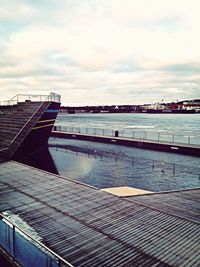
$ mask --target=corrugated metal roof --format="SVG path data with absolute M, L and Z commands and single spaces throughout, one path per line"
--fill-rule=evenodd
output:
M 157 194 L 123 199 L 90 187 L 85 186 L 65 178 L 54 175 L 14 162 L 9 162 L 0 164 L 0 197 L 6 203 L 2 209 L 9 210 L 18 215 L 38 232 L 46 245 L 75 266 L 171 266 L 200 266 L 200 226 L 198 220 L 190 220 L 187 209 L 188 205 L 198 213 L 199 197 L 195 190 L 184 197 L 179 197 L 179 201 L 174 200 L 167 208 L 161 201 L 166 198 L 166 194 Z M 178 217 L 182 198 L 182 208 L 186 200 L 186 208 L 184 216 Z M 153 199 L 159 195 L 159 201 L 153 206 Z
M 186 220 L 186 219 L 197 223 L 200 223 L 200 189 L 189 189 L 191 190 L 186 190 L 171 192 L 159 193 L 153 194 L 150 196 L 146 195 L 141 197 L 139 196 L 132 197 L 128 197 L 127 200 L 131 201 L 138 204 L 142 204 L 146 206 L 151 207 L 182 218 Z

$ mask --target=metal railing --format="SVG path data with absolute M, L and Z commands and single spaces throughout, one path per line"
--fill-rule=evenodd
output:
M 6 233 L 8 233 L 9 237 L 5 236 L 5 240 L 9 240 L 10 241 L 8 247 L 5 247 L 5 243 L 3 242 L 3 238 L 0 239 L 0 244 L 7 253 L 11 254 L 11 255 L 14 259 L 17 258 L 16 260 L 20 261 L 20 255 L 16 255 L 17 251 L 20 250 L 19 248 L 20 244 L 17 243 L 16 240 L 17 235 L 19 235 L 30 242 L 32 246 L 32 248 L 38 249 L 38 253 L 42 252 L 50 256 L 53 261 L 55 258 L 55 262 L 54 267 L 56 263 L 56 266 L 61 267 L 67 266 L 68 267 L 74 267 L 74 266 L 50 249 L 40 242 L 35 239 L 30 235 L 20 228 L 14 223 L 6 217 L 1 213 L 0 214 L 0 221 L 6 222 L 5 223 L 4 227 L 3 225 L 4 230 L 6 226 L 7 230 Z M 31 263 L 34 263 L 35 259 L 35 255 L 30 253 L 30 255 L 28 255 L 29 261 L 34 261 Z M 44 264 L 46 265 L 44 266 L 52 266 L 51 261 L 49 265 Z M 9 230 L 11 230 L 11 232 L 9 235 Z M 21 260 L 25 260 L 23 258 L 23 256 Z M 12 239 L 12 243 L 11 241 L 10 239 Z M 1 231 L 1 226 L 0 229 Z
M 126 129 L 120 130 L 115 130 L 99 128 L 94 128 L 72 127 L 68 127 L 60 125 L 55 125 L 54 127 L 54 131 L 57 131 L 68 132 L 85 134 L 94 135 L 99 135 L 111 137 L 115 137 L 117 136 L 116 131 L 118 132 L 118 137 L 125 138 L 141 140 L 153 141 L 158 142 L 163 142 L 177 144 L 199 145 L 200 145 L 200 132 L 196 132 L 191 134 L 174 132 L 160 131 L 144 131 L 134 130 L 136 131 Z
M 48 95 L 43 95 L 25 94 L 20 94 L 16 95 L 9 100 L 1 101 L 0 102 L 0 106 L 10 106 L 15 105 L 20 102 L 30 101 L 34 102 L 35 101 L 49 101 L 56 102 L 60 103 L 61 101 L 61 96 L 58 94 L 52 92 Z
M 31 120 L 36 114 L 42 106 L 46 101 L 44 100 L 39 106 L 36 110 L 28 120 L 25 124 L 20 130 L 17 134 L 12 140 L 10 143 L 10 145 L 13 143 L 20 134 L 25 128 Z
M 39 110 L 42 106 L 44 103 L 45 102 L 54 101 L 52 102 L 57 102 L 56 99 L 60 101 L 61 96 L 57 94 L 53 93 L 48 94 L 50 95 L 43 95 L 43 97 L 45 97 L 39 106 L 34 113 L 33 113 L 25 124 L 16 135 L 11 141 L 9 144 L 9 146 L 4 148 L 0 149 L 0 152 L 4 151 L 9 149 L 10 145 L 13 144 L 13 143 L 20 134 L 25 128 L 31 120 Z M 35 98 L 35 96 L 36 95 L 17 95 L 14 97 L 13 98 L 16 98 L 17 103 L 21 101 L 19 96 L 31 96 L 29 97 L 34 96 Z M 15 101 L 16 100 L 12 99 L 11 101 Z M 40 96 L 36 96 L 36 97 L 42 97 Z M 59 103 L 61 102 L 58 102 L 58 104 Z
M 13 100 L 8 100 L 0 101 L 0 106 L 12 106 L 17 104 L 17 100 L 15 99 Z
M 9 144 L 9 146 L 0 150 L 0 152 L 7 150 L 10 148 L 10 144 L 11 146 L 16 139 L 18 137 L 28 124 L 35 115 L 46 101 L 45 99 L 42 103 L 41 101 L 41 103 L 34 113 L 30 116 L 28 120 L 20 130 L 11 141 Z
M 49 147 L 57 151 L 61 150 L 64 154 L 70 152 L 77 156 L 80 154 L 82 156 L 84 153 L 89 158 L 93 158 L 103 160 L 111 159 L 116 163 L 119 161 L 124 161 L 133 165 L 136 170 L 137 168 L 137 174 L 145 169 L 147 171 L 154 171 L 162 173 L 167 173 L 174 176 L 177 175 L 182 178 L 187 176 L 185 175 L 193 175 L 193 178 L 197 177 L 199 182 L 200 176 L 200 168 L 197 166 L 192 165 L 192 166 L 182 164 L 174 162 L 174 163 L 165 160 L 153 159 L 142 157 L 137 155 L 135 156 L 126 153 L 122 151 L 105 150 L 101 148 L 97 149 L 92 147 L 79 147 L 68 144 L 61 143 L 57 140 L 52 139 L 49 144 Z

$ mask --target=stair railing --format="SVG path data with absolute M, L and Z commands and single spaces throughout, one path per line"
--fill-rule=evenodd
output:
M 36 110 L 28 120 L 25 124 L 16 135 L 12 140 L 9 145 L 12 145 L 13 143 L 20 134 L 25 128 L 31 120 L 39 110 L 46 101 L 52 101 L 56 100 L 53 98 L 57 97 L 57 100 L 61 101 L 60 100 L 60 95 L 58 95 L 54 93 L 50 93 L 49 95 L 45 95 L 46 99 L 43 101 L 42 102 Z M 7 148 L 0 149 L 0 153 L 1 152 L 5 150 L 8 150 L 9 148 L 10 147 L 5 147 Z M 20 96 L 18 95 L 14 96 L 16 97 Z
M 17 100 L 15 99 L 12 99 L 8 100 L 0 101 L 0 106 L 12 106 L 17 104 Z
M 36 110 L 28 120 L 25 124 L 16 135 L 12 140 L 9 145 L 11 145 L 16 139 L 24 129 L 31 120 L 35 115 L 44 103 L 46 101 L 44 100 L 39 106 Z M 0 152 L 5 151 L 3 150 L 7 150 L 10 148 L 8 147 L 1 149 Z
M 30 117 L 23 127 L 22 127 L 15 137 L 14 137 L 10 143 L 10 145 L 13 143 L 20 134 L 25 128 L 31 120 L 39 110 L 42 106 L 46 100 L 44 100 L 39 106 L 36 110 L 32 115 L 31 117 L 30 115 Z
M 11 98 L 10 100 L 0 101 L 0 106 L 10 106 L 15 105 L 19 102 L 21 101 L 23 102 L 27 100 L 30 101 L 46 101 L 48 99 L 50 101 L 59 102 L 59 104 L 61 99 L 60 95 L 52 92 L 48 95 L 43 95 L 25 94 L 18 94 Z

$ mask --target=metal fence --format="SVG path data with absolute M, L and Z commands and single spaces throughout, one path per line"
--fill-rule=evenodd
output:
M 185 180 L 192 178 L 192 180 L 197 179 L 197 181 L 200 181 L 200 167 L 192 165 L 191 166 L 178 163 L 174 163 L 163 160 L 150 159 L 142 157 L 137 156 L 129 155 L 121 151 L 119 152 L 108 151 L 103 149 L 89 148 L 76 146 L 72 145 L 62 144 L 52 142 L 48 145 L 52 148 L 58 151 L 60 150 L 65 153 L 68 153 L 68 151 L 74 152 L 76 156 L 83 154 L 87 155 L 88 158 L 93 158 L 102 160 L 104 159 L 107 163 L 107 159 L 113 160 L 116 164 L 122 162 L 127 162 L 132 166 L 129 168 L 134 168 L 136 174 L 138 175 L 150 174 L 150 172 L 155 173 L 155 176 L 161 173 L 167 177 L 175 177 L 175 176 L 180 178 L 179 182 Z
M 59 125 L 55 125 L 54 127 L 54 131 L 70 132 L 74 133 L 78 133 L 92 135 L 98 135 L 111 137 L 118 136 L 122 138 L 128 138 L 140 140 L 144 140 L 162 142 L 173 143 L 177 144 L 179 143 L 193 145 L 200 145 L 200 134 L 199 132 L 190 134 L 185 133 L 176 133 L 164 131 L 144 131 L 124 129 L 122 130 L 115 130 L 99 128 L 94 128 L 72 127 L 68 127 Z
M 0 212 L 0 245 L 3 249 L 7 253 L 18 263 L 23 266 L 35 267 L 35 266 L 58 267 L 74 267 L 58 255 L 52 251 L 44 245 L 31 237 L 30 235 L 26 233 L 2 214 Z
M 58 94 L 52 92 L 48 95 L 40 95 L 24 94 L 20 94 L 16 95 L 9 100 L 1 101 L 0 102 L 0 106 L 8 106 L 15 105 L 19 102 L 32 101 L 51 101 L 60 103 L 61 101 L 61 96 Z

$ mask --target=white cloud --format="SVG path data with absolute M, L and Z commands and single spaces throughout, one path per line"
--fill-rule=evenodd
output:
M 33 6 L 29 4 L 24 1 L 6 0 L 7 1 L 0 0 L 0 21 L 8 22 L 21 20 L 20 21 L 32 18 L 36 16 L 38 12 L 37 11 Z
M 47 6 L 47 1 L 0 1 L 0 15 L 6 22 L 0 24 L 0 30 L 3 34 L 7 29 L 6 36 L 0 36 L 0 44 L 1 54 L 0 65 L 1 87 L 10 88 L 15 88 L 19 86 L 20 90 L 30 92 L 34 87 L 34 92 L 50 91 L 54 88 L 60 88 L 60 92 L 63 96 L 63 102 L 67 104 L 96 104 L 104 102 L 132 103 L 139 102 L 155 98 L 155 90 L 158 97 L 166 95 L 170 98 L 173 90 L 177 98 L 184 97 L 184 88 L 187 88 L 186 98 L 191 91 L 191 97 L 197 97 L 199 93 L 196 88 L 199 83 L 198 68 L 194 69 L 194 64 L 200 64 L 200 55 L 199 51 L 200 39 L 200 18 L 198 13 L 200 2 L 196 0 L 176 0 L 172 2 L 165 0 L 139 0 L 106 0 L 83 1 L 79 0 L 52 2 Z M 10 97 L 10 91 L 2 89 L 6 96 Z M 13 21 L 20 22 L 16 29 L 13 25 Z M 189 70 L 185 76 L 185 65 Z M 179 64 L 179 72 L 174 68 Z

